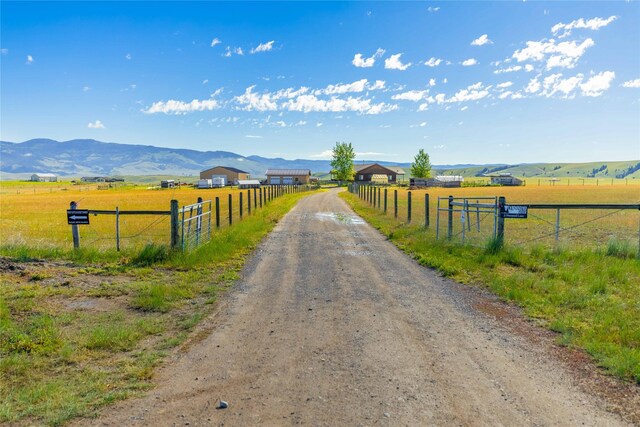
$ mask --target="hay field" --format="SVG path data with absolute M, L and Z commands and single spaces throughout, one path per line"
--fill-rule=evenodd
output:
M 640 234 L 640 211 L 636 210 L 619 211 L 615 210 L 561 210 L 559 242 L 555 242 L 556 209 L 530 209 L 528 219 L 506 219 L 505 224 L 505 239 L 508 244 L 522 245 L 541 244 L 545 246 L 554 246 L 558 244 L 566 246 L 587 247 L 605 246 L 612 240 L 626 241 L 637 248 Z M 472 203 L 475 197 L 492 197 L 505 196 L 507 204 L 640 204 L 640 183 L 627 184 L 623 183 L 617 185 L 604 185 L 548 186 L 435 188 L 412 190 L 412 224 L 416 227 L 425 227 L 425 194 L 429 193 L 430 205 L 430 227 L 427 232 L 435 235 L 438 197 L 468 197 Z M 493 232 L 493 215 L 485 213 L 477 214 L 471 210 L 469 218 L 465 218 L 465 242 L 474 244 L 483 245 Z M 398 191 L 398 220 L 407 223 L 408 188 L 388 187 L 388 206 L 387 215 L 394 216 L 393 192 Z M 460 214 L 455 214 L 453 233 L 455 239 L 462 239 L 462 225 Z M 447 212 L 440 212 L 440 237 L 446 236 Z M 381 189 L 382 202 L 381 209 L 384 203 L 384 189 Z M 480 230 L 478 233 L 477 220 L 480 216 Z M 442 200 L 441 207 L 446 208 L 447 202 Z
M 77 201 L 78 209 L 125 210 L 158 210 L 169 211 L 171 199 L 177 199 L 181 206 L 195 203 L 198 197 L 215 202 L 215 197 L 220 197 L 221 228 L 228 226 L 228 195 L 231 194 L 233 199 L 233 221 L 239 220 L 239 209 L 238 202 L 240 190 L 228 188 L 220 189 L 197 189 L 184 187 L 172 189 L 148 189 L 144 187 L 123 187 L 106 190 L 97 190 L 95 186 L 68 186 L 66 191 L 36 192 L 25 190 L 18 192 L 0 194 L 0 239 L 3 245 L 25 245 L 31 247 L 55 247 L 72 248 L 71 228 L 67 223 L 66 212 L 71 201 Z M 137 249 L 148 243 L 169 244 L 170 234 L 170 216 L 120 215 L 121 249 Z M 115 249 L 115 215 L 91 215 L 89 225 L 80 225 L 81 247 L 101 249 Z M 246 216 L 247 190 L 242 190 L 244 197 L 244 212 Z M 57 188 L 54 183 L 44 187 Z M 211 226 L 215 229 L 215 216 Z

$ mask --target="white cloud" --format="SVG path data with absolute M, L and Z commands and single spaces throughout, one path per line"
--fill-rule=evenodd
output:
M 237 96 L 233 99 L 238 103 L 244 105 L 244 110 L 251 111 L 274 111 L 278 109 L 277 103 L 272 98 L 271 94 L 267 93 L 263 94 L 258 94 L 252 91 L 256 86 L 254 85 L 246 88 L 244 95 Z
M 244 53 L 241 47 L 237 47 L 233 49 L 234 53 L 241 56 L 245 54 Z
M 526 42 L 527 47 L 517 51 L 511 56 L 519 62 L 530 61 L 539 62 L 547 59 L 547 69 L 558 67 L 565 68 L 574 68 L 577 64 L 578 60 L 583 56 L 587 49 L 595 45 L 594 41 L 590 37 L 579 44 L 575 41 L 556 43 L 554 39 L 539 41 L 530 41 Z
M 403 71 L 409 68 L 412 64 L 412 63 L 403 64 L 400 59 L 402 53 L 398 53 L 400 54 L 395 54 L 390 56 L 390 57 L 385 60 L 385 68 L 388 69 L 392 69 L 399 70 Z
M 478 38 L 472 41 L 471 44 L 471 45 L 476 46 L 481 46 L 487 44 L 493 44 L 493 42 L 489 39 L 487 34 L 483 34 Z
M 473 58 L 468 58 L 470 59 L 464 60 L 461 64 L 464 66 L 472 66 L 477 64 L 477 60 Z
M 336 97 L 333 97 L 327 100 L 320 99 L 314 95 L 306 94 L 280 104 L 287 111 L 298 111 L 306 113 L 313 112 L 344 112 L 351 111 L 363 114 L 374 115 L 396 110 L 398 106 L 393 104 L 381 103 L 374 104 L 372 100 L 359 97 L 349 97 L 345 99 Z
M 197 111 L 208 111 L 219 108 L 220 104 L 215 99 L 201 100 L 195 99 L 190 102 L 178 101 L 176 100 L 160 101 L 153 103 L 149 108 L 141 111 L 146 114 L 153 114 L 160 113 L 181 115 Z
M 425 122 L 421 122 L 419 126 L 422 127 L 424 127 L 428 124 Z
M 522 70 L 523 68 L 522 66 L 516 65 L 517 66 L 513 66 L 501 69 L 498 69 L 494 71 L 494 74 L 499 74 L 512 72 L 516 72 Z
M 509 81 L 502 83 L 496 85 L 497 88 L 505 88 L 509 87 L 513 85 L 513 82 Z
M 418 110 L 419 112 L 426 111 L 428 110 L 429 104 L 427 103 L 423 103 L 419 105 Z
M 323 94 L 328 95 L 356 92 L 356 93 L 365 91 L 366 90 L 377 90 L 384 89 L 385 85 L 385 81 L 378 80 L 371 84 L 370 85 L 367 79 L 361 79 L 361 80 L 346 84 L 328 85 L 326 88 L 313 91 L 315 95 L 319 95 Z
M 215 47 L 217 45 L 222 43 L 221 40 L 220 41 L 217 37 L 213 39 L 210 44 L 210 47 Z
M 539 81 L 538 82 L 538 77 L 531 79 L 526 88 L 525 87 L 525 92 L 530 93 L 536 93 L 541 89 L 541 85 Z
M 563 30 L 562 34 L 558 35 L 559 38 L 563 38 L 569 36 L 574 29 L 584 29 L 597 30 L 608 25 L 617 19 L 617 16 L 611 16 L 608 18 L 602 18 L 598 17 L 587 20 L 586 21 L 582 18 L 573 21 L 567 24 L 561 23 L 556 24 L 552 27 L 551 32 L 556 35 Z
M 91 87 L 87 86 L 84 86 L 82 90 L 84 91 L 82 92 L 87 92 L 91 90 Z
M 125 57 L 127 60 L 131 60 L 132 59 L 132 55 L 129 53 L 128 52 L 125 56 Z
M 429 6 L 427 9 L 428 12 L 431 13 L 435 13 L 439 11 L 440 9 L 440 7 L 433 7 Z
M 34 62 L 34 57 L 33 59 L 32 55 L 27 55 L 26 62 L 26 64 L 30 65 L 31 64 Z
M 443 61 L 442 59 L 431 57 L 430 59 L 425 62 L 424 63 L 425 66 L 432 67 L 432 68 L 435 67 L 439 66 Z
M 580 88 L 584 96 L 597 97 L 601 95 L 610 88 L 612 82 L 615 77 L 615 72 L 611 71 L 606 71 L 595 75 L 591 77 L 585 82 L 580 84 Z
M 640 79 L 636 79 L 634 80 L 630 80 L 623 83 L 622 86 L 628 88 L 640 88 Z
M 366 68 L 373 67 L 377 58 L 379 58 L 385 53 L 385 49 L 378 48 L 372 56 L 368 58 L 363 58 L 362 54 L 358 53 L 353 57 L 352 64 L 357 67 Z
M 394 100 L 404 100 L 417 102 L 426 98 L 428 91 L 424 90 L 422 91 L 414 90 L 409 91 L 393 95 L 392 98 Z
M 322 122 L 317 122 L 316 125 L 316 127 L 320 127 L 324 125 L 323 124 Z
M 260 52 L 264 52 L 271 51 L 273 47 L 273 45 L 275 41 L 274 40 L 259 44 L 257 47 L 250 50 L 250 53 L 253 54 Z
M 525 67 L 525 71 L 530 72 L 534 70 L 534 66 L 530 64 L 526 64 Z
M 256 135 L 245 135 L 245 138 L 258 139 L 264 138 L 262 136 Z
M 429 86 L 432 87 L 436 85 L 436 80 L 433 78 L 432 77 L 429 81 Z
M 468 108 L 468 106 L 462 106 L 464 107 L 460 108 L 460 111 L 466 111 Z
M 96 122 L 90 122 L 87 127 L 90 129 L 104 129 L 105 127 L 103 123 L 99 120 L 94 121 Z
M 321 153 L 309 155 L 309 157 L 314 158 L 332 158 L 333 154 L 333 151 L 331 150 L 326 150 L 322 152 Z
M 488 88 L 483 87 L 482 83 L 479 82 L 469 86 L 465 89 L 458 91 L 453 97 L 449 98 L 446 102 L 450 103 L 474 101 L 479 100 L 488 96 L 489 94 Z
M 206 79 L 202 81 L 202 84 L 205 85 L 210 81 L 207 79 Z
M 244 53 L 243 49 L 240 47 L 236 47 L 230 48 L 232 47 L 228 46 L 225 49 L 225 53 L 222 55 L 225 57 L 231 57 L 233 53 L 234 54 L 242 56 Z

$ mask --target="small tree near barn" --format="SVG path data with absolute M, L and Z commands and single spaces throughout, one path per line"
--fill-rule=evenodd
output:
M 414 158 L 414 162 L 411 167 L 411 173 L 412 177 L 417 178 L 429 178 L 431 175 L 431 167 L 429 155 L 423 150 L 425 149 L 420 149 L 418 153 Z
M 351 143 L 346 143 L 337 143 L 336 144 L 332 151 L 333 158 L 331 162 L 332 172 L 340 183 L 343 181 L 349 181 L 353 180 L 355 173 L 354 163 L 355 153 Z

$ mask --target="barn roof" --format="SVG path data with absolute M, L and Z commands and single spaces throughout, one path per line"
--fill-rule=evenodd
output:
M 377 166 L 388 170 L 396 174 L 404 175 L 405 173 L 404 169 L 401 168 L 396 166 L 384 166 L 377 163 L 372 163 L 368 164 L 365 164 L 355 165 L 355 169 L 357 173 L 363 170 L 372 166 Z
M 258 180 L 238 180 L 238 185 L 260 185 L 260 181 Z
M 40 177 L 56 177 L 56 175 L 52 173 L 34 173 L 33 175 Z
M 205 170 L 204 172 L 217 168 L 222 168 L 228 170 L 232 172 L 239 173 L 248 174 L 248 172 L 232 167 L 219 165 Z
M 285 175 L 289 176 L 310 175 L 311 171 L 308 169 L 269 169 L 265 172 L 267 176 L 272 175 L 280 175 L 285 176 Z

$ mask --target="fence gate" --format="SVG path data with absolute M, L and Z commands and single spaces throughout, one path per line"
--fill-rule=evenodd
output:
M 198 202 L 194 204 L 185 206 L 180 209 L 181 219 L 181 245 L 182 251 L 186 251 L 190 249 L 196 248 L 200 245 L 211 240 L 211 212 L 212 204 L 211 200 L 203 201 L 198 197 Z
M 436 223 L 436 239 L 440 238 L 444 232 L 447 239 L 458 239 L 465 243 L 480 245 L 485 244 L 488 239 L 495 238 L 498 233 L 500 208 L 499 210 L 499 197 L 438 197 Z

